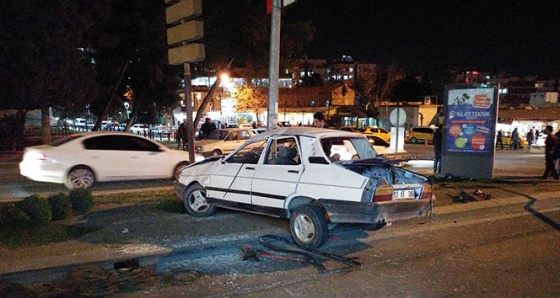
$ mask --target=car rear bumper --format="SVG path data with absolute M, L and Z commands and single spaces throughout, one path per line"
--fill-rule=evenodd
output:
M 23 161 L 19 163 L 20 174 L 26 177 L 31 180 L 36 181 L 42 182 L 57 183 L 59 184 L 64 182 L 64 170 L 56 166 L 38 162 L 27 162 Z
M 318 200 L 325 208 L 328 214 L 330 221 L 334 223 L 380 223 L 389 222 L 425 216 L 430 209 L 433 200 L 427 199 L 422 200 L 398 201 L 390 201 L 377 203 L 373 202 L 343 202 L 335 200 Z

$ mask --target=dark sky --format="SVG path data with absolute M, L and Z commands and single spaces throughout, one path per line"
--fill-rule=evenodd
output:
M 311 20 L 317 30 L 313 43 L 308 50 L 308 57 L 313 58 L 339 58 L 344 54 L 351 55 L 356 60 L 384 64 L 395 63 L 403 69 L 414 72 L 421 72 L 430 69 L 453 66 L 462 66 L 494 71 L 503 70 L 521 74 L 559 75 L 560 66 L 560 3 L 555 0 L 535 0 L 531 1 L 507 0 L 465 0 L 461 1 L 451 0 L 299 0 L 283 12 L 284 16 L 289 19 Z

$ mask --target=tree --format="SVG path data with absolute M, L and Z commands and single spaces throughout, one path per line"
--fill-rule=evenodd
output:
M 106 117 L 102 113 L 111 102 L 121 104 L 126 101 L 130 102 L 132 112 L 125 130 L 128 130 L 137 117 L 147 123 L 155 123 L 159 112 L 177 105 L 179 98 L 177 92 L 179 81 L 176 71 L 167 62 L 166 24 L 165 19 L 165 2 L 157 1 L 112 0 L 112 14 L 104 29 L 102 37 L 98 39 L 99 45 L 98 79 L 103 82 L 104 89 L 104 95 L 95 106 L 100 119 Z M 118 77 L 124 68 L 126 74 L 124 80 L 120 83 Z M 132 95 L 125 99 L 124 95 L 128 90 Z M 114 93 L 116 81 L 118 87 Z
M 268 96 L 267 89 L 250 87 L 242 86 L 238 86 L 236 89 L 237 96 L 236 97 L 236 110 L 242 112 L 251 111 L 255 112 L 258 120 L 258 114 L 260 109 L 267 107 Z
M 50 143 L 50 130 L 49 107 L 53 107 L 71 109 L 76 106 L 83 106 L 93 100 L 97 94 L 97 85 L 95 81 L 95 69 L 88 59 L 90 53 L 84 34 L 92 27 L 92 19 L 88 12 L 95 4 L 89 5 L 89 1 L 57 0 L 48 1 L 34 0 L 17 1 L 11 0 L 4 4 L 5 10 L 0 20 L 0 91 L 0 108 L 18 110 L 16 135 L 22 137 L 26 114 L 29 110 L 41 109 L 43 117 L 43 143 Z

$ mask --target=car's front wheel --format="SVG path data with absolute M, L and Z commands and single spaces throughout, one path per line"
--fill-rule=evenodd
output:
M 301 205 L 295 209 L 290 218 L 290 228 L 292 236 L 298 245 L 309 248 L 318 248 L 324 243 L 328 236 L 328 223 L 323 211 L 319 206 L 313 205 Z
M 214 149 L 216 150 L 213 150 L 211 154 L 212 156 L 216 156 L 223 155 L 222 151 L 218 149 Z
M 194 184 L 188 187 L 183 198 L 183 203 L 186 210 L 190 215 L 197 217 L 205 217 L 210 216 L 215 213 L 216 207 L 208 203 L 206 199 L 206 192 L 204 188 L 199 184 Z
M 79 166 L 81 167 L 76 167 L 70 170 L 64 184 L 69 189 L 86 188 L 90 188 L 94 184 L 95 180 L 95 176 L 93 172 L 89 168 L 84 166 Z

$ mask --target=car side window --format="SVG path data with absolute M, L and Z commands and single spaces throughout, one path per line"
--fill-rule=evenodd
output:
M 83 142 L 85 149 L 90 150 L 121 150 L 121 142 L 122 138 L 119 136 L 111 135 L 109 136 L 102 136 L 92 137 L 87 139 Z
M 266 140 L 261 141 L 247 144 L 243 147 L 230 156 L 226 161 L 228 163 L 236 163 L 253 164 L 257 164 L 263 151 L 266 144 Z
M 239 134 L 239 139 L 242 140 L 246 140 L 251 138 L 251 136 L 249 132 L 247 131 L 240 131 Z
M 290 138 L 285 138 L 273 140 L 270 145 L 267 153 L 267 157 L 265 160 L 265 164 L 286 165 L 297 165 L 301 164 L 299 149 L 295 138 L 289 137 Z
M 147 140 L 142 138 L 136 137 L 124 137 L 129 140 L 127 140 L 128 145 L 128 149 L 126 150 L 137 151 L 143 151 L 156 152 L 160 151 L 160 149 L 158 145 Z
M 226 141 L 231 141 L 238 140 L 238 133 L 236 131 L 232 131 L 232 133 L 231 131 L 227 137 Z

